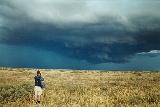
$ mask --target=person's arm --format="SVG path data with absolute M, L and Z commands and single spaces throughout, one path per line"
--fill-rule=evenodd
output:
M 44 81 L 44 79 L 45 78 L 41 77 L 41 81 Z
M 34 80 L 36 80 L 36 76 L 35 75 Z
M 34 78 L 34 85 L 36 85 L 36 75 Z
M 41 77 L 41 85 L 43 86 L 41 86 L 44 90 L 45 86 L 44 79 L 45 78 Z

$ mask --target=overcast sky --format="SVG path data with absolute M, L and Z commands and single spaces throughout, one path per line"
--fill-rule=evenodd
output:
M 23 67 L 55 68 L 76 69 L 101 69 L 124 70 L 160 70 L 160 5 L 160 0 L 0 0 L 0 66 Z

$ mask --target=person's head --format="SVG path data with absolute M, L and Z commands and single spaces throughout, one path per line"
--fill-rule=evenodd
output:
M 37 74 L 37 76 L 41 76 L 41 73 L 38 69 Z

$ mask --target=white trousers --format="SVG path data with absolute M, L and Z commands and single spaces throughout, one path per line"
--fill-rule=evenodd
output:
M 34 87 L 35 95 L 35 96 L 40 95 L 41 95 L 43 90 L 42 89 L 40 86 L 36 86 Z

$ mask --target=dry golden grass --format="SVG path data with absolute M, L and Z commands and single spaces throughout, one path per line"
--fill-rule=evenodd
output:
M 44 107 L 160 107 L 160 72 L 118 72 L 106 71 L 108 72 L 100 71 L 84 71 L 62 70 L 52 70 L 50 71 L 46 70 L 42 70 L 42 74 L 45 78 L 46 88 L 43 94 L 44 98 L 41 106 Z M 35 70 L 27 69 L 5 69 L 0 71 L 0 106 L 7 107 L 33 107 L 35 106 L 33 98 L 34 92 L 33 93 L 34 84 L 34 80 Z

